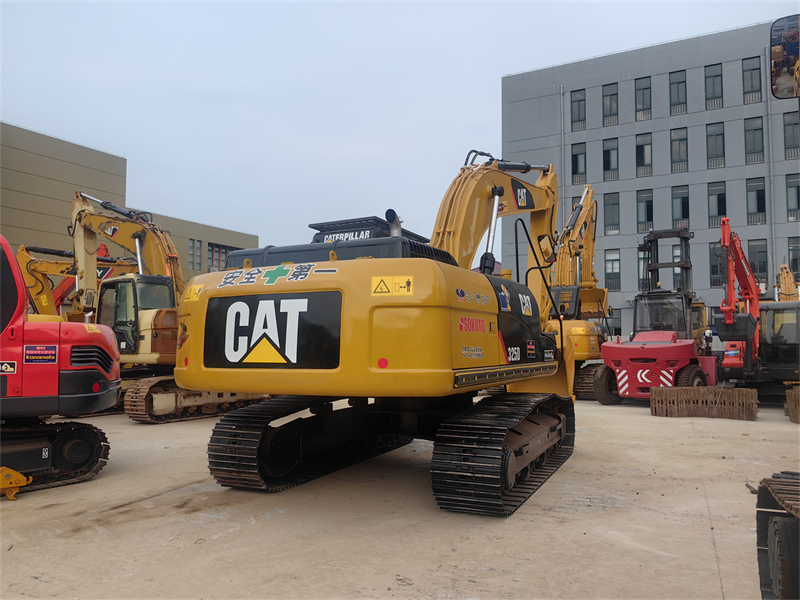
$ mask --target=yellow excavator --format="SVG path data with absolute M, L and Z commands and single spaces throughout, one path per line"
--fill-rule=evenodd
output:
M 430 245 L 404 237 L 395 211 L 386 211 L 392 237 L 245 250 L 231 253 L 226 271 L 198 276 L 191 280 L 179 312 L 177 382 L 187 389 L 227 389 L 250 393 L 269 392 L 281 396 L 226 414 L 214 429 L 208 449 L 210 471 L 221 485 L 275 493 L 420 438 L 434 441 L 431 475 L 434 498 L 443 510 L 491 515 L 511 515 L 572 453 L 575 429 L 572 390 L 575 363 L 571 331 L 558 324 L 553 332 L 544 331 L 555 302 L 550 289 L 550 273 L 556 254 L 554 225 L 558 206 L 557 183 L 553 167 L 506 161 L 472 150 L 441 202 Z M 521 282 L 491 275 L 495 262 L 492 252 L 499 217 L 516 220 L 528 241 L 527 269 Z M 485 231 L 490 231 L 478 273 L 470 270 Z M 534 184 L 516 175 L 539 171 Z M 487 396 L 477 397 L 481 391 L 501 387 Z
M 114 332 L 121 356 L 123 385 L 122 405 L 126 414 L 135 421 L 146 423 L 160 423 L 209 417 L 263 400 L 266 396 L 216 392 L 197 392 L 178 388 L 173 377 L 177 339 L 177 298 L 181 298 L 186 287 L 177 250 L 168 232 L 153 221 L 149 213 L 119 207 L 109 202 L 104 202 L 78 191 L 74 196 L 69 232 L 73 239 L 74 252 L 62 255 L 75 261 L 69 268 L 67 264 L 49 266 L 75 275 L 75 290 L 68 297 L 74 310 L 70 318 L 85 320 L 109 326 Z M 100 239 L 118 245 L 136 258 L 114 261 L 121 276 L 97 279 L 105 275 L 106 260 L 98 256 Z M 42 295 L 37 291 L 50 285 L 40 278 L 32 278 L 29 284 L 30 296 Z M 30 269 L 23 266 L 23 272 L 38 272 L 33 262 Z M 108 213 L 95 210 L 93 202 Z M 48 305 L 56 304 L 47 298 Z
M 574 357 L 576 364 L 574 391 L 576 398 L 594 401 L 598 385 L 614 385 L 599 377 L 600 369 L 603 365 L 601 361 L 601 346 L 607 339 L 609 328 L 606 318 L 614 313 L 609 307 L 607 289 L 598 287 L 594 269 L 596 218 L 596 204 L 591 186 L 586 185 L 578 204 L 574 206 L 571 217 L 558 239 L 557 259 L 552 270 L 552 291 L 557 304 L 552 310 L 548 330 L 555 331 L 560 327 L 558 320 L 563 320 L 563 326 L 569 329 L 573 342 Z

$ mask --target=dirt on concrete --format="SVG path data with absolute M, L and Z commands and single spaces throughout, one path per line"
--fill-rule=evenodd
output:
M 779 470 L 800 470 L 800 429 L 777 408 L 761 408 L 758 421 L 653 417 L 644 403 L 603 406 L 593 402 L 577 403 L 576 452 L 558 472 L 512 516 L 504 519 L 448 513 L 437 508 L 430 489 L 431 442 L 422 441 L 276 495 L 218 487 L 208 473 L 205 450 L 215 419 L 151 426 L 136 424 L 123 415 L 86 419 L 106 432 L 111 445 L 110 462 L 93 482 L 18 495 L 18 501 L 0 500 L 0 586 L 3 598 L 722 598 L 759 598 L 755 540 L 755 497 L 746 487 Z

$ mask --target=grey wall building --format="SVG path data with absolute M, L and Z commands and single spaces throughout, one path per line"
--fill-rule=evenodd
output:
M 72 251 L 72 239 L 67 231 L 70 220 L 72 199 L 76 191 L 81 191 L 98 199 L 111 202 L 122 207 L 134 208 L 126 203 L 126 184 L 127 162 L 124 158 L 4 123 L 0 123 L 0 230 L 15 250 L 21 244 Z M 227 252 L 232 249 L 259 247 L 258 236 L 220 228 L 153 213 L 153 220 L 169 231 L 176 246 L 187 282 L 194 275 L 224 266 Z M 122 248 L 109 243 L 111 256 L 124 256 Z
M 718 259 L 721 216 L 730 217 L 732 229 L 739 234 L 757 277 L 770 290 L 780 264 L 789 264 L 800 279 L 800 207 L 798 201 L 800 162 L 800 130 L 797 99 L 777 100 L 770 92 L 769 24 L 760 24 L 504 77 L 502 81 L 502 149 L 504 158 L 554 166 L 559 177 L 559 230 L 588 182 L 593 188 L 598 205 L 595 269 L 601 286 L 607 287 L 617 316 L 614 326 L 630 332 L 632 320 L 630 302 L 637 292 L 642 272 L 637 247 L 646 231 L 688 226 L 695 234 L 691 249 L 694 291 L 708 306 L 718 306 L 724 297 Z M 514 232 L 510 223 L 503 227 L 503 264 L 514 266 Z M 672 287 L 672 275 L 663 269 L 660 278 L 664 287 Z M 673 248 L 659 247 L 661 260 L 669 259 Z

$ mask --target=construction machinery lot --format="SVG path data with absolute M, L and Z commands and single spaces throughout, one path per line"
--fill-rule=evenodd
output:
M 800 470 L 800 429 L 777 407 L 761 407 L 756 422 L 701 418 L 661 418 L 651 416 L 647 404 L 628 402 L 615 406 L 578 402 L 575 454 L 513 516 L 503 519 L 440 511 L 430 493 L 431 443 L 421 441 L 276 495 L 218 487 L 208 472 L 205 449 L 216 418 L 153 426 L 138 425 L 122 414 L 85 420 L 106 430 L 111 446 L 110 462 L 93 482 L 18 495 L 18 500 L 0 502 L 2 598 L 610 598 L 759 598 L 755 526 L 755 498 L 746 487 L 780 470 Z

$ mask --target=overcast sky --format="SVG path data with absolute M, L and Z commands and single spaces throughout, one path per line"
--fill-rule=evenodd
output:
M 396 209 L 407 228 L 429 237 L 439 203 L 470 148 L 501 154 L 501 76 L 599 55 L 771 20 L 797 12 L 798 2 L 586 3 L 69 3 L 1 2 L 2 55 L 0 120 L 127 158 L 127 202 L 130 207 L 260 235 L 260 245 L 310 242 L 309 222 L 385 214 L 387 207 Z

